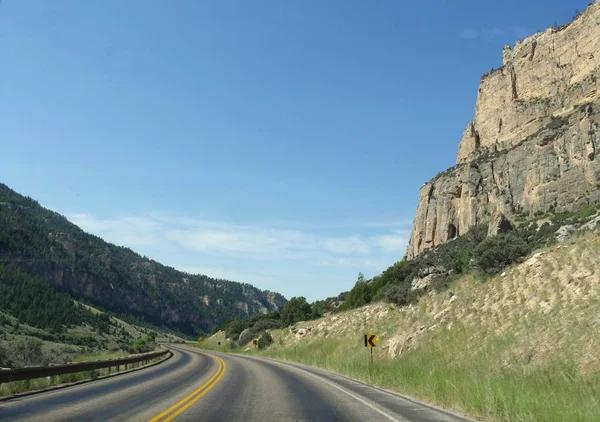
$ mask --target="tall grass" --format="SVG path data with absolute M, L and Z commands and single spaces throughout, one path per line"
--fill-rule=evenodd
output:
M 469 331 L 452 328 L 442 332 L 436 339 L 395 359 L 391 359 L 383 352 L 376 350 L 373 365 L 369 361 L 369 353 L 359 338 L 352 344 L 340 339 L 320 339 L 313 341 L 305 341 L 289 347 L 276 344 L 259 355 L 303 363 L 406 394 L 494 421 L 536 421 L 553 422 L 576 421 L 586 422 L 600 420 L 600 374 L 582 375 L 574 364 L 567 360 L 554 361 L 539 365 L 528 365 L 518 361 L 502 363 L 500 356 L 515 344 L 511 335 L 498 337 L 479 350 L 466 350 L 465 344 L 471 344 Z
M 89 353 L 81 354 L 77 355 L 72 358 L 72 362 L 81 362 L 101 360 L 105 360 L 121 358 L 128 356 L 129 354 L 127 351 L 121 350 L 111 352 L 95 353 Z

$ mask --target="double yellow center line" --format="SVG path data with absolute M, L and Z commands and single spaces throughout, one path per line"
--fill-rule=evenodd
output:
M 218 383 L 225 373 L 226 367 L 225 363 L 219 356 L 208 355 L 217 361 L 219 366 L 215 374 L 206 382 L 196 390 L 186 397 L 160 414 L 149 420 L 149 422 L 167 422 L 171 421 L 190 407 L 207 393 Z

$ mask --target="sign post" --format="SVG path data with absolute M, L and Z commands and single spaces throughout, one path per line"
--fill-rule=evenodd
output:
M 373 364 L 373 348 L 376 347 L 377 343 L 377 336 L 374 334 L 365 334 L 364 337 L 364 346 L 370 348 L 370 352 L 371 364 Z

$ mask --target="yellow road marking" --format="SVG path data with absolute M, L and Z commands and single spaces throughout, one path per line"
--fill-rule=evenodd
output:
M 180 408 L 174 413 L 164 420 L 164 422 L 169 422 L 173 420 L 177 416 L 182 413 L 190 407 L 212 389 L 220 380 L 223 376 L 225 371 L 225 364 L 226 363 L 222 362 L 222 368 L 221 372 L 217 378 L 213 380 L 212 384 L 199 394 L 197 395 L 190 401 L 187 404 Z
M 220 367 L 210 379 L 189 395 L 150 420 L 148 422 L 156 422 L 164 418 L 162 422 L 167 422 L 171 421 L 190 407 L 213 388 L 218 383 L 225 373 L 226 367 L 225 363 L 219 356 L 207 355 L 209 356 L 217 361 Z

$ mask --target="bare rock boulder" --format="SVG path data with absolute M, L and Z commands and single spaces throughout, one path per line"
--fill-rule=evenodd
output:
M 411 290 L 416 290 L 420 289 L 427 290 L 431 284 L 432 284 L 436 277 L 442 277 L 448 275 L 448 271 L 444 267 L 440 266 L 427 266 L 419 270 L 416 277 L 412 280 L 411 285 Z
M 555 233 L 555 237 L 557 241 L 557 242 L 562 243 L 567 242 L 572 239 L 577 235 L 578 231 L 577 227 L 573 225 L 567 225 L 560 227 Z

